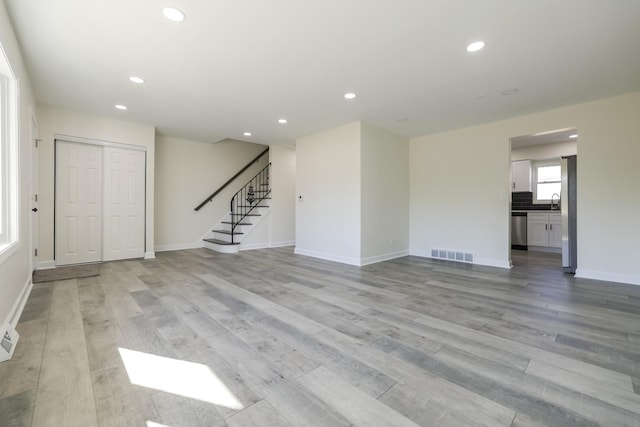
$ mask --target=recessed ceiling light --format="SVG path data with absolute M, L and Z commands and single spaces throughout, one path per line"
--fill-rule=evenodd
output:
M 570 138 L 576 138 L 579 136 L 577 134 L 573 134 L 568 137 Z
M 485 42 L 481 41 L 477 41 L 470 44 L 466 47 L 466 50 L 469 52 L 475 52 L 480 50 L 484 48 L 485 46 Z
M 127 110 L 127 107 L 125 105 L 117 104 L 115 106 L 116 109 L 123 110 Z
M 171 7 L 167 7 L 162 10 L 163 13 L 166 18 L 172 21 L 176 22 L 180 22 L 184 20 L 185 18 L 185 14 L 181 11 L 175 8 Z
M 345 93 L 344 98 L 350 100 L 354 99 L 356 98 L 356 94 L 352 92 L 348 92 L 350 93 Z
M 278 123 L 282 124 L 286 124 L 287 123 L 287 119 L 281 118 L 282 119 L 278 119 Z
M 145 81 L 141 78 L 136 76 L 130 76 L 129 79 L 132 82 L 138 84 L 143 84 L 144 82 Z
M 520 91 L 516 88 L 511 88 L 513 89 L 504 90 L 502 93 L 502 95 L 508 96 L 509 95 L 513 95 L 519 92 Z
M 244 132 L 243 135 L 248 137 L 252 135 L 252 133 L 250 132 Z

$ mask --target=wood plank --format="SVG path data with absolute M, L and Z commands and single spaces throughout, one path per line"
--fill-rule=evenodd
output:
M 85 348 L 80 348 L 73 348 L 59 352 L 46 354 L 43 359 L 41 372 L 38 386 L 33 418 L 33 425 L 44 426 L 97 426 L 97 416 L 87 353 Z
M 583 362 L 570 357 L 554 353 L 534 346 L 512 341 L 480 331 L 474 331 L 430 316 L 422 315 L 416 322 L 452 333 L 464 338 L 493 347 L 497 349 L 508 349 L 509 352 L 536 360 L 567 370 L 578 373 L 623 389 L 631 390 L 632 387 L 629 375 L 624 374 L 592 364 Z
M 364 393 L 322 366 L 299 378 L 298 381 L 313 393 L 355 424 L 363 426 L 390 427 L 417 427 L 418 425 L 379 401 Z
M 124 365 L 114 365 L 92 372 L 92 378 L 98 423 L 101 426 L 110 426 L 117 425 L 134 427 L 135 426 L 146 425 L 147 421 L 155 421 L 161 419 L 158 411 L 152 399 L 154 391 L 131 384 Z
M 24 392 L 0 398 L 0 420 L 2 426 L 11 427 L 23 427 L 31 426 L 35 398 L 34 397 L 34 392 L 30 390 Z
M 266 400 L 262 400 L 234 415 L 226 420 L 228 425 L 231 427 L 277 427 L 294 426 L 267 401 Z
M 44 348 L 47 324 L 47 319 L 39 318 L 18 323 L 16 330 L 20 334 L 20 338 L 14 352 L 12 359 L 0 363 L 0 399 L 24 393 L 30 391 L 34 391 L 33 396 L 35 398 L 35 391 L 37 387 Z
M 592 397 L 633 412 L 640 408 L 640 396 L 629 391 L 598 381 L 583 376 L 578 374 L 551 366 L 534 360 L 529 365 L 526 370 L 526 373 L 557 384 L 577 392 L 585 394 Z
M 268 388 L 265 393 L 265 398 L 273 407 L 277 409 L 295 426 L 304 426 L 333 427 L 350 426 L 351 422 L 338 413 L 334 408 L 314 395 L 297 381 L 285 380 Z

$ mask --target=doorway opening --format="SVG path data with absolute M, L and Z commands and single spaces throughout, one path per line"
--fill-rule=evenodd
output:
M 572 250 L 575 258 L 575 166 L 577 157 L 579 134 L 577 128 L 566 128 L 510 138 L 511 192 L 510 215 L 511 219 L 510 240 L 510 261 L 512 266 L 527 265 L 537 265 L 551 269 L 562 270 L 564 266 L 571 263 L 563 257 Z M 573 164 L 573 174 L 570 180 L 574 191 L 568 191 L 567 180 L 567 172 L 570 168 L 567 163 Z M 573 215 L 571 221 L 568 214 L 569 205 Z M 569 237 L 568 230 L 573 231 Z

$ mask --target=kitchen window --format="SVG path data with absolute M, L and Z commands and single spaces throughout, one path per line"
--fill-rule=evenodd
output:
M 17 162 L 17 129 L 16 125 L 17 101 L 16 81 L 11 72 L 10 66 L 0 45 L 0 263 L 9 257 L 17 248 L 18 238 L 17 215 L 18 211 L 17 186 L 18 167 Z
M 556 160 L 536 162 L 533 165 L 533 203 L 551 203 L 553 197 L 555 203 L 559 198 L 561 191 L 561 170 L 560 159 Z M 552 196 L 556 194 L 559 196 Z

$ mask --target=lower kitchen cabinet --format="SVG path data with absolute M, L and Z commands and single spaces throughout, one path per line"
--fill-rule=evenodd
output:
M 535 212 L 537 213 L 528 213 L 527 218 L 527 244 L 529 248 L 535 250 L 535 247 L 546 248 L 561 248 L 562 232 L 562 227 L 561 214 L 557 213 Z

